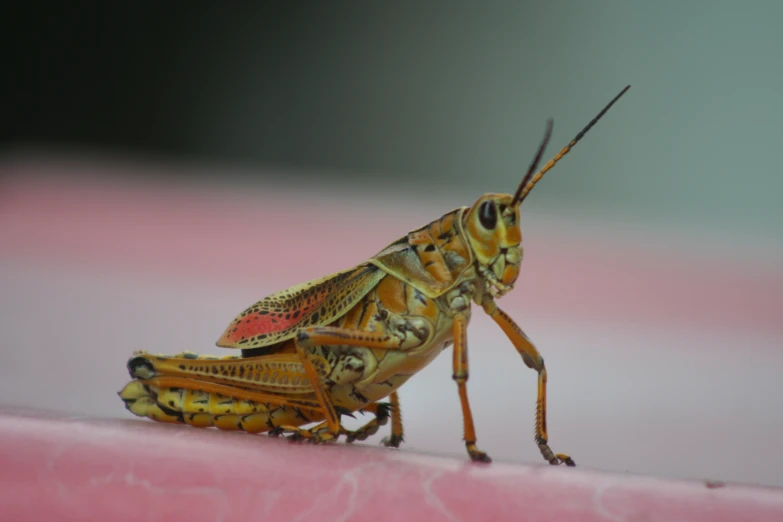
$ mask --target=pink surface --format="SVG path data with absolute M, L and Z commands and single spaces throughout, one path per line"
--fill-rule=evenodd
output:
M 519 466 L 497 463 L 487 466 L 460 459 L 439 458 L 408 451 L 342 445 L 322 446 L 298 445 L 270 437 L 192 429 L 143 421 L 91 420 L 46 413 L 22 414 L 8 408 L 0 410 L 0 467 L 2 520 L 189 521 L 273 520 L 376 521 L 491 521 L 508 520 L 607 521 L 783 521 L 783 489 L 752 487 L 718 483 L 667 481 L 628 475 L 601 473 L 547 465 Z
M 468 464 L 461 441 L 461 417 L 448 356 L 438 359 L 400 390 L 407 440 L 400 452 L 365 446 L 299 447 L 264 437 L 162 425 L 131 418 L 115 394 L 128 380 L 124 365 L 132 350 L 217 352 L 213 343 L 237 312 L 269 292 L 354 265 L 413 228 L 466 201 L 452 201 L 429 210 L 376 199 L 300 196 L 293 191 L 192 188 L 45 177 L 35 169 L 11 169 L 0 187 L 0 329 L 3 333 L 0 397 L 30 412 L 45 408 L 84 413 L 83 418 L 3 410 L 0 419 L 0 520 L 302 520 L 320 515 L 323 520 L 753 520 L 782 520 L 780 490 L 646 478 L 625 471 L 676 478 L 710 478 L 783 485 L 778 448 L 783 435 L 782 351 L 783 274 L 780 263 L 762 263 L 751 254 L 740 262 L 658 236 L 620 235 L 590 222 L 561 225 L 527 215 L 524 226 L 526 256 L 518 286 L 501 304 L 536 340 L 549 366 L 550 433 L 554 450 L 572 453 L 579 467 L 574 471 L 512 462 L 541 462 L 531 436 L 535 379 L 494 325 L 478 316 L 471 324 L 471 398 L 481 447 L 496 459 L 489 468 Z

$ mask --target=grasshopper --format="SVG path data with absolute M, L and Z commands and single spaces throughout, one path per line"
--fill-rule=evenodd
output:
M 448 347 L 453 345 L 453 371 L 463 414 L 465 446 L 470 459 L 490 463 L 490 457 L 479 449 L 467 391 L 469 372 L 467 334 L 472 302 L 481 307 L 503 330 L 527 366 L 538 373 L 538 391 L 535 421 L 535 443 L 549 464 L 575 466 L 572 457 L 551 451 L 546 421 L 546 393 L 547 373 L 543 357 L 519 326 L 495 302 L 512 289 L 519 275 L 522 253 L 519 208 L 533 187 L 589 130 L 630 87 L 625 88 L 545 166 L 535 172 L 553 131 L 551 118 L 534 159 L 514 194 L 484 194 L 470 207 L 460 207 L 393 242 L 368 261 L 353 268 L 283 290 L 252 304 L 229 324 L 216 346 L 241 350 L 241 355 L 215 357 L 186 352 L 171 356 L 136 352 L 126 365 L 133 380 L 118 393 L 133 414 L 158 421 L 274 435 L 318 443 L 335 441 L 343 434 L 348 442 L 366 439 L 391 419 L 391 435 L 383 439 L 383 445 L 397 448 L 404 439 L 398 388 Z M 354 431 L 341 426 L 341 415 L 370 412 L 374 418 Z

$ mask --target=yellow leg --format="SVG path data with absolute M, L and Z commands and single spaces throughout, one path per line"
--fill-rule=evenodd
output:
M 515 347 L 528 367 L 537 371 L 538 375 L 538 391 L 535 430 L 535 440 L 543 457 L 553 465 L 564 464 L 575 467 L 575 462 L 567 454 L 555 454 L 548 445 L 548 438 L 546 416 L 546 390 L 547 374 L 543 359 L 530 340 L 519 327 L 506 313 L 499 309 L 492 299 L 486 299 L 483 304 L 484 310 L 501 328 Z
M 467 319 L 462 315 L 456 315 L 454 322 L 453 372 L 453 379 L 457 382 L 459 395 L 463 414 L 464 428 L 464 438 L 468 454 L 473 461 L 491 462 L 490 456 L 479 450 L 476 445 L 476 434 L 471 410 L 468 399 L 466 385 L 469 375 L 469 370 L 467 346 Z
M 226 359 L 206 356 L 190 357 L 157 356 L 149 354 L 138 353 L 128 361 L 128 371 L 133 378 L 144 379 L 161 376 L 186 378 L 229 386 L 255 390 L 260 392 L 307 396 L 313 393 L 301 357 L 295 353 L 282 353 L 258 357 Z M 323 361 L 319 361 L 319 367 L 323 367 Z

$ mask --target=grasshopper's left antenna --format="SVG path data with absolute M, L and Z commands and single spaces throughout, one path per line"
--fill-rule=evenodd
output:
M 513 198 L 509 208 L 513 208 L 516 204 L 518 200 L 521 202 L 521 197 L 523 189 L 525 188 L 532 177 L 538 166 L 538 165 L 550 139 L 553 126 L 553 121 L 551 118 L 547 120 L 547 129 L 543 140 L 538 149 L 537 153 L 526 174 L 523 178 Z
M 553 158 L 538 172 L 533 176 L 529 170 L 523 179 L 514 196 L 511 203 L 511 207 L 522 202 L 535 185 L 543 176 L 548 171 L 573 148 L 594 125 L 631 86 L 628 85 L 606 105 L 592 121 Z M 551 121 L 544 142 L 540 148 L 533 165 L 536 166 L 551 131 Z

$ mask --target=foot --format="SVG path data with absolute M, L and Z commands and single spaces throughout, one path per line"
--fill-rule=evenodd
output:
M 472 461 L 488 463 L 492 462 L 491 458 L 484 452 L 479 450 L 474 443 L 467 443 L 466 446 L 469 455 Z
M 575 467 L 575 463 L 569 455 L 565 454 L 555 454 L 549 447 L 546 440 L 538 440 L 537 442 L 542 455 L 551 465 L 559 465 L 564 464 L 570 467 Z
M 317 426 L 308 430 L 290 426 L 280 426 L 281 432 L 291 434 L 286 436 L 286 439 L 292 442 L 298 442 L 305 441 L 316 444 L 325 443 L 330 443 L 336 441 L 337 436 L 330 432 L 327 426 Z
M 366 425 L 354 431 L 348 430 L 343 430 L 340 432 L 346 436 L 346 443 L 351 443 L 357 440 L 364 441 L 370 436 L 376 434 L 380 426 L 376 419 Z
M 385 447 L 399 448 L 400 445 L 404 440 L 402 435 L 396 435 L 392 434 L 392 435 L 388 437 L 384 437 L 381 442 Z

